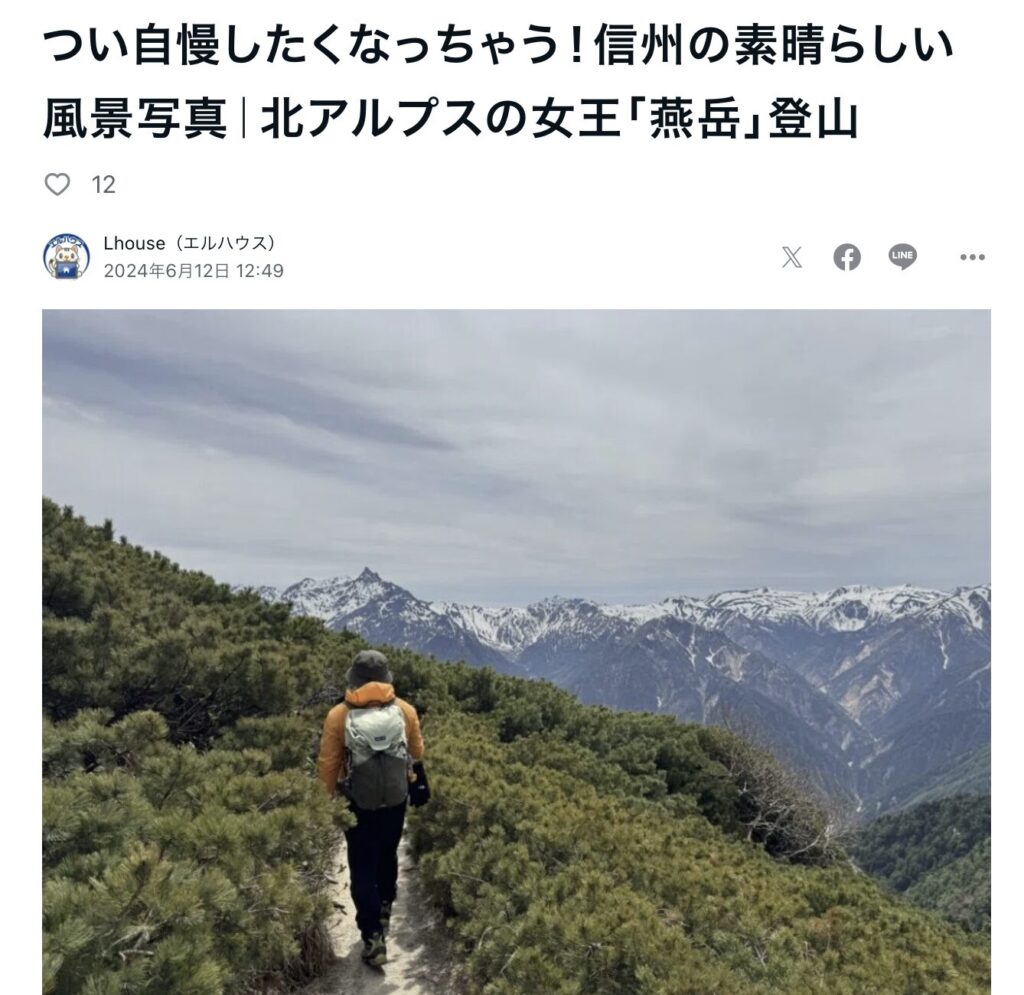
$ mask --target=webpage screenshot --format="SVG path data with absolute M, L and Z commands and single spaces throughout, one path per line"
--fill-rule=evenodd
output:
M 1021 695 L 1013 645 L 1016 478 L 1019 162 L 1012 136 L 1016 19 L 988 4 L 631 3 L 225 3 L 46 5 L 15 14 L 6 161 L 8 520 L 13 526 L 4 591 L 14 637 L 8 728 L 11 991 L 93 995 L 710 995 L 1014 993 L 1023 975 L 1014 952 L 1015 703 Z

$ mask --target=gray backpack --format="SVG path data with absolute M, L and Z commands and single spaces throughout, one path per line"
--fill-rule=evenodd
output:
M 407 747 L 405 717 L 399 706 L 393 702 L 385 705 L 354 708 L 350 705 L 346 720 L 345 733 L 348 773 L 343 786 L 344 792 L 360 809 L 371 810 L 399 805 L 406 801 L 409 786 L 408 775 L 410 760 Z

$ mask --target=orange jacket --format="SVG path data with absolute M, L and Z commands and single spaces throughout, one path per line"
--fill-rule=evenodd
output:
M 330 796 L 334 796 L 337 783 L 345 777 L 345 724 L 350 705 L 356 707 L 376 707 L 395 702 L 404 714 L 408 751 L 414 761 L 422 760 L 424 755 L 424 744 L 418 716 L 414 707 L 405 701 L 396 697 L 392 684 L 380 682 L 370 682 L 357 689 L 346 691 L 345 701 L 333 707 L 327 715 L 322 733 L 318 765 L 319 778 Z

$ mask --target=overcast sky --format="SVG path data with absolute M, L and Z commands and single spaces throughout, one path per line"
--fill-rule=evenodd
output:
M 44 492 L 98 522 L 110 516 L 118 533 L 231 583 L 286 584 L 301 578 L 354 574 L 367 565 L 423 598 L 520 605 L 554 593 L 628 602 L 764 585 L 795 590 L 821 590 L 844 584 L 912 583 L 943 588 L 989 581 L 989 331 L 985 312 L 414 312 L 50 311 L 44 315 Z

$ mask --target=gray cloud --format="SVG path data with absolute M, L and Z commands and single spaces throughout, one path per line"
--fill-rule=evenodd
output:
M 328 393 L 288 377 L 253 369 L 244 363 L 205 355 L 146 351 L 143 334 L 133 343 L 121 343 L 116 352 L 55 321 L 52 333 L 43 340 L 47 386 L 60 393 L 73 380 L 75 393 L 85 402 L 143 416 L 155 412 L 170 401 L 185 411 L 199 406 L 284 419 L 298 426 L 339 435 L 349 435 L 386 445 L 404 445 L 430 449 L 447 449 L 447 445 L 395 419 L 352 402 L 341 392 Z
M 283 582 L 302 576 L 353 572 L 366 563 L 427 596 L 514 603 L 556 592 L 628 600 L 760 584 L 817 589 L 843 583 L 919 583 L 945 587 L 989 578 L 989 332 L 984 312 L 85 312 L 53 311 L 44 318 L 44 485 L 47 493 L 95 518 L 112 516 L 120 530 L 191 565 L 237 582 Z

